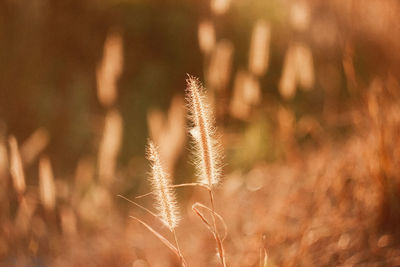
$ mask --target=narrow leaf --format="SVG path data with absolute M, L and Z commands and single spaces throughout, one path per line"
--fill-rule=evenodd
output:
M 141 220 L 133 216 L 128 216 L 131 218 L 139 222 L 144 226 L 152 233 L 163 243 L 173 252 L 177 255 L 178 258 L 181 258 L 177 249 L 174 245 L 173 245 L 164 237 L 150 226 Z

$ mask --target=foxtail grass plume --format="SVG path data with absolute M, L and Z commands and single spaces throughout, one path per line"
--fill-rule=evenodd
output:
M 230 113 L 233 117 L 241 119 L 246 119 L 249 117 L 252 107 L 260 103 L 261 99 L 261 91 L 259 81 L 256 77 L 250 73 L 246 71 L 240 70 L 236 75 L 234 83 L 233 96 L 231 100 L 230 107 Z
M 186 112 L 184 104 L 184 100 L 182 96 L 174 96 L 167 114 L 165 114 L 159 110 L 153 110 L 148 113 L 147 119 L 150 136 L 153 141 L 158 144 L 159 153 L 165 171 L 172 176 L 173 176 L 175 164 L 184 147 L 186 139 Z
M 56 201 L 56 197 L 54 179 L 50 161 L 48 157 L 42 157 L 39 162 L 39 184 L 40 198 L 43 205 L 47 211 L 51 211 L 54 209 Z
M 294 46 L 295 51 L 294 56 L 295 54 L 296 74 L 296 78 L 297 82 L 300 86 L 301 89 L 306 90 L 311 90 L 314 85 L 315 77 L 314 73 L 314 69 L 313 58 L 311 50 L 308 46 L 302 43 L 296 43 Z
M 198 30 L 198 40 L 200 49 L 203 53 L 208 55 L 212 50 L 214 47 L 216 42 L 215 31 L 214 25 L 211 20 L 204 20 L 199 23 Z
M 176 198 L 175 194 L 171 187 L 171 183 L 169 178 L 165 172 L 162 166 L 158 150 L 152 141 L 149 141 L 147 149 L 147 157 L 151 164 L 151 172 L 150 181 L 152 185 L 153 189 L 153 193 L 156 198 L 157 205 L 156 207 L 159 212 L 161 219 L 171 232 L 177 227 L 179 220 L 179 215 Z
M 26 140 L 22 143 L 21 148 L 21 154 L 22 160 L 25 166 L 29 166 L 35 161 L 38 156 L 47 146 L 49 142 L 50 138 L 50 136 L 47 130 L 43 128 L 39 128 Z
M 232 61 L 234 50 L 233 44 L 227 40 L 218 41 L 214 48 L 210 59 L 210 63 L 207 70 L 207 80 L 209 84 L 210 89 L 217 90 L 221 91 L 225 89 L 228 83 L 230 78 L 232 65 Z
M 309 26 L 311 21 L 310 14 L 310 9 L 306 1 L 294 1 L 291 7 L 290 12 L 290 21 L 294 29 L 298 30 L 299 31 L 306 31 Z
M 17 193 L 21 195 L 24 193 L 26 188 L 25 179 L 21 157 L 19 150 L 17 141 L 15 137 L 14 136 L 10 136 L 8 142 L 9 142 L 10 152 L 10 173 L 12 178 L 13 184 L 14 187 Z
M 98 98 L 101 104 L 105 107 L 109 107 L 113 105 L 116 100 L 117 96 L 117 82 L 122 72 L 123 68 L 123 45 L 122 36 L 117 33 L 112 33 L 107 36 L 104 46 L 103 57 L 101 62 L 97 68 L 96 74 L 97 84 L 97 92 Z
M 220 153 L 219 144 L 216 138 L 215 130 L 213 127 L 213 121 L 210 109 L 205 100 L 205 94 L 202 86 L 197 78 L 189 76 L 187 80 L 187 87 L 186 92 L 189 111 L 189 117 L 194 127 L 189 131 L 194 140 L 195 148 L 196 165 L 198 173 L 199 182 L 210 187 L 217 185 L 220 179 L 221 172 L 220 161 L 221 158 Z
M 225 13 L 228 9 L 230 5 L 231 0 L 211 0 L 210 5 L 211 3 L 211 9 L 215 15 L 221 15 Z
M 295 43 L 291 45 L 287 51 L 285 56 L 283 70 L 279 86 L 279 90 L 282 96 L 287 99 L 290 99 L 294 97 L 296 92 L 296 86 L 299 85 L 301 89 L 306 90 L 311 90 L 314 85 L 315 78 L 313 60 L 312 54 L 310 48 L 304 44 L 300 43 Z
M 295 60 L 293 54 L 293 49 L 294 48 L 290 47 L 289 48 L 286 52 L 284 60 L 283 69 L 279 84 L 279 91 L 282 97 L 286 99 L 290 99 L 293 98 L 296 92 L 296 69 Z
M 269 54 L 270 39 L 271 33 L 271 28 L 269 24 L 264 20 L 258 20 L 253 29 L 252 34 L 250 46 L 249 59 L 249 70 L 254 74 L 258 76 L 264 75 L 268 68 Z

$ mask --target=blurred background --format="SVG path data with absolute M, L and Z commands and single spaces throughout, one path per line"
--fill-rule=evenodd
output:
M 144 156 L 147 139 L 151 137 L 159 146 L 162 159 L 175 184 L 195 181 L 188 140 L 184 93 L 188 74 L 198 77 L 205 86 L 224 152 L 223 180 L 216 194 L 217 210 L 228 224 L 228 236 L 225 243 L 229 266 L 260 266 L 260 250 L 268 252 L 268 266 L 396 266 L 400 264 L 399 228 L 400 210 L 400 53 L 400 3 L 395 0 L 340 0 L 324 1 L 302 0 L 247 0 L 169 1 L 121 0 L 93 1 L 18 1 L 4 0 L 0 5 L 0 266 L 179 266 L 176 257 L 145 229 L 128 218 L 132 214 L 154 221 L 117 194 L 131 198 L 149 192 L 148 163 Z M 200 189 L 178 189 L 179 204 L 184 218 L 178 232 L 189 266 L 218 266 L 213 239 L 189 208 L 196 201 L 207 203 L 207 195 Z M 153 201 L 150 196 L 139 201 L 151 209 Z

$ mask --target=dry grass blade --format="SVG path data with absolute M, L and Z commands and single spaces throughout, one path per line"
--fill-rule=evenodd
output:
M 155 194 L 153 192 L 150 192 L 143 194 L 135 197 L 135 199 L 138 199 L 146 197 Z
M 163 243 L 180 258 L 181 257 L 179 253 L 177 248 L 172 244 L 164 237 L 150 226 L 141 220 L 133 216 L 128 216 L 131 218 L 139 222 L 143 225 L 152 233 Z
M 192 210 L 197 214 L 206 226 L 212 233 L 214 236 L 215 237 L 216 237 L 216 233 L 215 232 L 211 225 L 202 213 L 196 208 L 192 206 Z
M 197 186 L 205 188 L 205 189 L 210 190 L 210 189 L 207 185 L 199 183 L 184 183 L 186 184 L 182 184 L 172 185 L 173 188 L 186 187 L 195 186 L 193 187 Z
M 183 184 L 179 184 L 170 186 L 170 188 L 174 188 L 187 187 L 193 186 L 193 187 L 197 186 L 202 187 L 208 190 L 211 189 L 208 186 L 200 183 L 187 183 Z M 138 195 L 140 196 L 135 197 L 135 199 L 139 199 L 154 194 L 153 192 L 149 192 L 142 195 Z
M 214 226 L 211 225 L 205 217 L 195 206 L 196 205 L 195 203 L 192 207 L 192 209 L 200 218 L 213 235 L 216 241 L 218 250 L 219 256 L 221 260 L 221 264 L 222 266 L 226 266 L 225 258 L 225 254 L 223 246 L 223 241 L 219 236 L 218 232 L 216 231 L 215 220 L 213 216 L 214 224 Z M 203 207 L 205 207 L 204 204 Z M 212 213 L 215 214 L 215 212 Z
M 217 213 L 208 207 L 203 204 L 196 202 L 196 203 L 192 205 L 192 210 L 194 209 L 199 212 L 200 211 L 196 208 L 199 207 L 200 207 L 205 209 L 216 216 L 220 221 L 224 229 L 224 234 L 222 238 L 221 237 L 222 241 L 224 241 L 226 237 L 228 232 L 227 230 L 227 226 L 223 218 Z
M 137 203 L 121 195 L 116 195 L 119 197 L 131 203 L 145 211 L 154 217 L 158 220 L 162 222 L 162 221 L 157 214 L 154 213 L 148 209 Z

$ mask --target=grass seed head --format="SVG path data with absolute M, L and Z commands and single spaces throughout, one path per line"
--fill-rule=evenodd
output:
M 189 132 L 194 141 L 194 147 L 195 165 L 197 168 L 197 174 L 200 183 L 206 184 L 210 187 L 217 185 L 220 179 L 221 173 L 220 161 L 221 161 L 220 147 L 215 129 L 213 126 L 214 122 L 211 112 L 205 97 L 204 89 L 197 78 L 188 75 L 187 84 L 187 88 L 186 92 L 189 112 L 189 118 L 192 123 L 192 127 Z
M 162 166 L 158 150 L 152 141 L 149 140 L 147 150 L 147 157 L 151 164 L 151 172 L 150 181 L 152 185 L 154 194 L 156 199 L 157 205 L 156 207 L 162 220 L 168 228 L 172 231 L 177 227 L 179 220 L 179 215 L 175 193 L 171 187 L 171 182 L 164 170 Z

